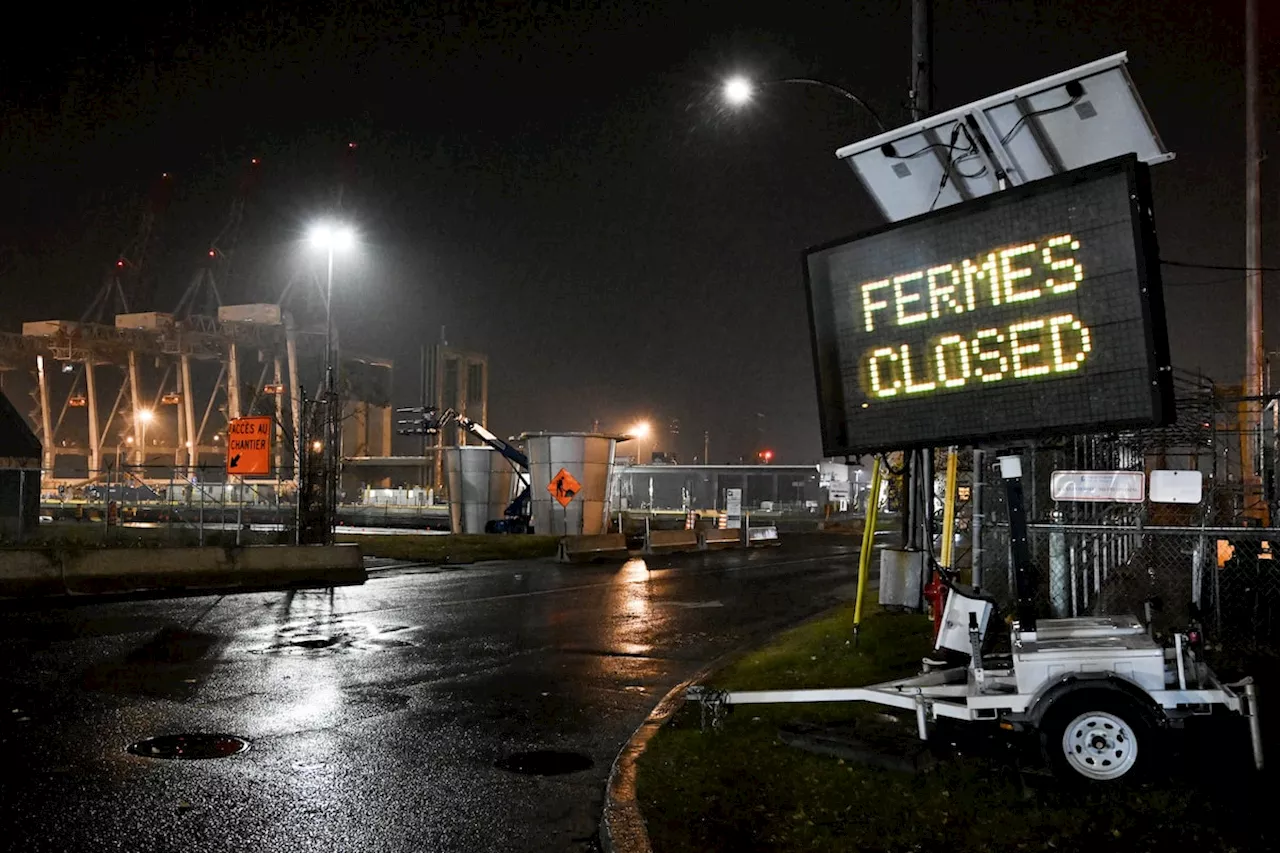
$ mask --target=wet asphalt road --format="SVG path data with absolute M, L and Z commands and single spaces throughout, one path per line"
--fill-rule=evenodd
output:
M 504 562 L 454 570 L 401 570 L 381 573 L 364 586 L 322 591 L 0 609 L 0 740 L 5 768 L 0 780 L 0 849 L 30 851 L 460 851 L 586 851 L 598 849 L 597 830 L 609 765 L 624 742 L 665 692 L 717 656 L 851 597 L 857 559 L 847 540 L 814 539 L 769 550 L 568 567 L 548 562 Z M 207 761 L 166 761 L 129 755 L 124 747 L 148 736 L 193 731 L 234 733 L 253 742 L 248 753 Z M 515 752 L 534 749 L 567 750 L 590 758 L 590 768 L 563 776 L 525 776 L 494 765 Z

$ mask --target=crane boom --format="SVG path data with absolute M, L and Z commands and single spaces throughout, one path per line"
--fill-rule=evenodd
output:
M 428 407 L 423 409 L 403 409 L 399 411 L 419 413 L 422 419 L 416 429 L 402 432 L 409 434 L 435 434 L 451 423 L 455 423 L 501 454 L 512 466 L 520 483 L 520 491 L 504 511 L 504 519 L 489 522 L 486 529 L 490 532 L 530 532 L 530 503 L 529 460 L 525 453 L 513 445 L 495 435 L 482 425 L 450 408 L 443 411 Z
M 456 423 L 499 452 L 522 472 L 527 472 L 529 465 L 528 458 L 522 451 L 496 436 L 481 425 L 466 417 L 458 414 L 452 410 L 447 411 L 453 413 L 453 419 Z

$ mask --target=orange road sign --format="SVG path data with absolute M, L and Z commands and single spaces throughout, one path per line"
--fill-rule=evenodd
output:
M 547 486 L 547 489 L 561 506 L 566 508 L 581 489 L 581 484 L 566 469 L 562 468 Z
M 258 476 L 269 475 L 271 471 L 271 452 L 272 418 L 265 416 L 235 418 L 228 426 L 227 439 L 226 473 L 239 476 Z

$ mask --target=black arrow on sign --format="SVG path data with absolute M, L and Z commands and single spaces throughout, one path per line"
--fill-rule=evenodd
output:
M 241 458 L 241 454 L 235 454 L 231 459 L 229 463 L 229 468 L 233 468 L 237 467 L 239 462 Z

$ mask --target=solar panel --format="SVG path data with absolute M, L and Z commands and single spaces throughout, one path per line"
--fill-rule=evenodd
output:
M 1161 141 L 1126 68 L 1127 55 L 1123 52 L 969 104 L 841 148 L 835 153 L 848 163 L 888 220 L 896 221 L 1131 153 L 1148 166 L 1174 158 Z

